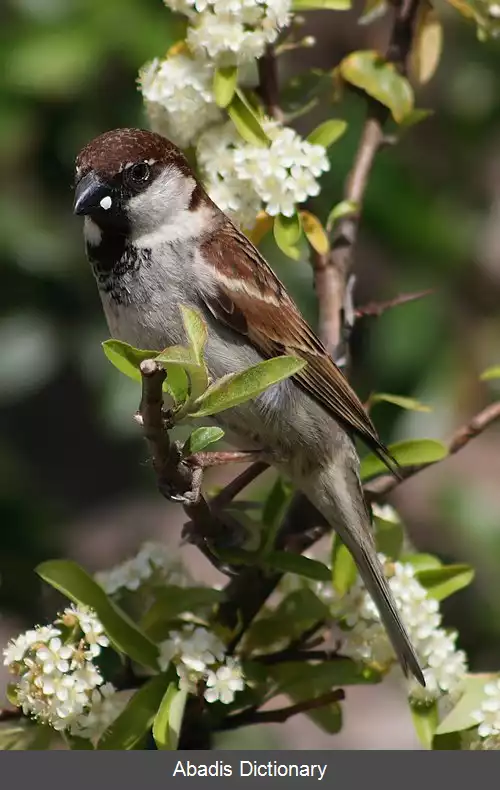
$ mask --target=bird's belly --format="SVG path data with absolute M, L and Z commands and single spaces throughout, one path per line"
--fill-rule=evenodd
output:
M 255 398 L 240 405 L 217 414 L 214 421 L 227 431 L 228 441 L 243 449 L 262 449 L 270 459 L 286 465 L 298 463 L 313 466 L 334 454 L 341 429 L 331 416 L 290 379 L 271 387 Z M 111 336 L 138 348 L 159 351 L 171 345 L 186 344 L 187 340 L 180 320 L 179 303 L 165 300 L 161 305 L 155 304 L 154 297 L 140 303 L 122 304 L 102 293 L 103 305 Z M 208 338 L 205 350 L 205 359 L 211 380 L 215 380 L 228 374 L 240 372 L 262 361 L 263 357 L 242 337 L 216 323 L 210 314 L 204 314 L 208 329 Z

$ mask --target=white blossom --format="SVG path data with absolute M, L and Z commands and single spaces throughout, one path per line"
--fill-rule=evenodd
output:
M 127 702 L 127 696 L 117 692 L 112 683 L 106 683 L 98 689 L 93 690 L 88 701 L 88 709 L 75 720 L 71 727 L 71 733 L 79 737 L 95 740 L 97 740 L 113 722 L 123 710 Z
M 213 201 L 236 222 L 247 229 L 251 228 L 260 209 L 264 209 L 271 217 L 281 213 L 289 217 L 294 213 L 296 205 L 319 193 L 320 188 L 316 179 L 319 174 L 329 169 L 329 163 L 324 146 L 313 145 L 302 139 L 295 131 L 267 119 L 262 123 L 271 140 L 268 148 L 250 145 L 240 138 L 231 124 L 214 126 L 200 136 L 197 146 L 197 159 L 203 174 L 206 188 Z
M 132 591 L 136 591 L 156 574 L 166 583 L 181 586 L 186 583 L 187 574 L 181 564 L 172 559 L 171 553 L 166 546 L 152 542 L 146 542 L 135 556 L 108 570 L 95 573 L 95 579 L 109 595 L 114 595 L 125 589 Z
M 187 147 L 202 130 L 222 117 L 221 111 L 216 105 L 212 90 L 214 67 L 208 62 L 193 58 L 183 52 L 169 56 L 162 61 L 156 59 L 142 70 L 140 76 L 140 86 L 152 126 L 155 131 L 168 137 L 181 147 Z
M 466 673 L 466 658 L 464 652 L 456 649 L 457 633 L 448 633 L 442 627 L 438 601 L 428 597 L 426 591 L 415 577 L 414 569 L 410 563 L 387 563 L 384 555 L 379 555 L 382 562 L 389 572 L 389 584 L 422 666 L 426 684 L 425 688 L 421 687 L 414 678 L 409 681 L 409 695 L 416 702 L 430 702 L 444 695 L 457 693 Z M 343 632 L 342 652 L 356 660 L 387 668 L 395 662 L 395 654 L 375 605 L 359 577 L 347 593 L 341 599 L 330 585 L 320 584 L 317 592 L 328 604 L 335 619 L 344 621 L 347 630 Z
M 203 673 L 207 667 L 223 659 L 224 653 L 224 644 L 217 636 L 203 627 L 187 624 L 182 631 L 173 631 L 169 634 L 169 638 L 159 645 L 160 652 L 159 665 L 162 670 L 166 670 L 171 661 L 182 664 L 189 670 L 194 672 Z
M 484 689 L 484 698 L 481 703 L 480 708 L 472 714 L 475 721 L 479 723 L 478 730 L 478 735 L 483 738 L 500 735 L 500 678 L 485 684 Z
M 208 672 L 206 680 L 206 688 L 204 696 L 208 703 L 219 701 L 225 704 L 229 704 L 233 702 L 236 692 L 243 690 L 245 685 L 241 666 L 237 659 L 228 657 L 225 663 L 216 670 Z
M 102 625 L 94 612 L 86 607 L 71 606 L 63 611 L 54 624 L 30 630 L 10 642 L 4 650 L 4 662 L 17 677 L 15 685 L 15 696 L 25 715 L 30 716 L 61 731 L 70 729 L 78 718 L 89 711 L 104 680 L 93 660 L 109 642 Z

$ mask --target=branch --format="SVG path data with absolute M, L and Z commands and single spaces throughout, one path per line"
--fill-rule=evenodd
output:
M 453 455 L 462 449 L 473 439 L 479 435 L 496 420 L 500 418 L 500 401 L 487 407 L 478 414 L 467 424 L 457 429 L 447 443 L 448 454 Z M 406 480 L 437 462 L 432 462 L 399 469 L 400 479 L 389 475 L 378 478 L 364 488 L 369 501 L 377 501 L 384 498 L 399 485 Z
M 355 309 L 355 319 L 366 317 L 378 317 L 390 309 L 421 299 L 434 293 L 434 289 L 428 289 L 422 291 L 399 295 L 390 300 L 379 302 L 372 302 Z
M 344 356 L 343 344 L 351 327 L 346 325 L 346 305 L 347 287 L 353 267 L 353 258 L 364 199 L 375 158 L 385 141 L 383 127 L 389 115 L 388 109 L 372 99 L 368 98 L 368 111 L 353 164 L 345 184 L 343 199 L 357 205 L 357 211 L 339 220 L 334 235 L 330 252 L 324 255 L 315 255 L 313 261 L 316 293 L 319 301 L 319 322 L 320 334 L 328 350 L 336 360 Z M 400 0 L 396 5 L 394 22 L 387 51 L 386 58 L 396 64 L 402 73 L 406 74 L 406 63 L 411 47 L 414 23 L 420 0 Z
M 24 715 L 21 709 L 12 709 L 0 708 L 0 723 L 9 722 L 9 721 L 20 720 Z
M 279 723 L 284 723 L 290 718 L 296 715 L 309 712 L 346 699 L 343 689 L 335 689 L 316 698 L 302 701 L 293 705 L 268 711 L 260 711 L 255 708 L 251 708 L 228 717 L 222 721 L 218 731 L 231 730 L 244 726 L 260 724 Z
M 267 115 L 271 118 L 279 122 L 283 122 L 283 113 L 279 105 L 279 86 L 277 62 L 273 46 L 268 45 L 263 56 L 258 60 L 258 71 L 259 79 L 258 92 L 263 102 Z

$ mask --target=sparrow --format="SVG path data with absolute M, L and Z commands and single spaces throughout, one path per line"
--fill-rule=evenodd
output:
M 212 380 L 246 369 L 266 359 L 287 354 L 303 358 L 307 364 L 294 376 L 270 388 L 255 399 L 220 413 L 216 419 L 238 447 L 256 448 L 313 503 L 346 545 L 376 606 L 403 670 L 425 685 L 423 674 L 377 555 L 372 531 L 370 510 L 365 500 L 359 475 L 359 461 L 353 438 L 357 437 L 389 464 L 391 459 L 362 404 L 275 274 L 253 244 L 210 199 L 179 148 L 161 136 L 146 130 L 127 128 L 105 132 L 86 145 L 76 159 L 74 212 L 84 217 L 84 237 L 87 256 L 93 270 L 111 336 L 139 348 L 162 350 L 168 346 L 186 343 L 179 305 L 191 306 L 201 313 L 209 330 L 204 359 Z

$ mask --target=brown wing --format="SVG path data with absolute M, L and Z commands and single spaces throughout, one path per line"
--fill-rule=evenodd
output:
M 375 428 L 355 393 L 320 341 L 306 322 L 280 282 L 266 262 L 248 239 L 228 222 L 203 244 L 202 253 L 216 266 L 218 274 L 218 293 L 206 298 L 207 306 L 214 316 L 240 334 L 244 334 L 260 353 L 266 358 L 287 354 L 294 354 L 306 360 L 308 364 L 293 378 L 299 385 L 337 420 L 353 431 L 392 468 L 391 457 L 378 436 Z

